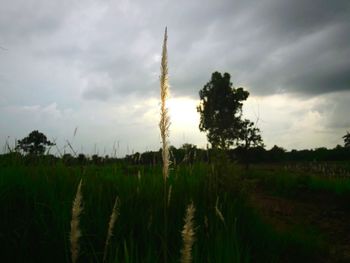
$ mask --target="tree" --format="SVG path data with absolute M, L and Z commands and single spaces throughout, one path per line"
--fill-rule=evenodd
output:
M 346 147 L 350 147 L 350 134 L 348 131 L 347 134 L 342 137 L 344 140 L 344 146 Z
M 260 129 L 256 127 L 254 123 L 247 119 L 246 119 L 241 123 L 240 138 L 241 142 L 240 145 L 241 146 L 247 150 L 251 148 L 251 147 L 264 146 L 262 138 L 260 134 Z
M 243 123 L 241 119 L 243 102 L 248 98 L 249 92 L 244 90 L 243 88 L 236 88 L 232 87 L 232 83 L 230 81 L 230 74 L 226 73 L 222 74 L 218 72 L 213 72 L 211 79 L 203 88 L 199 93 L 200 99 L 200 103 L 196 110 L 200 113 L 200 123 L 199 127 L 200 131 L 207 132 L 207 137 L 213 148 L 227 149 L 231 146 L 237 143 L 240 138 L 241 131 Z
M 285 156 L 286 150 L 283 148 L 276 145 L 275 145 L 268 151 L 269 155 L 269 161 L 273 161 L 274 162 L 283 160 L 283 159 Z
M 240 142 L 237 144 L 242 147 L 244 160 L 246 168 L 247 169 L 248 169 L 250 160 L 250 156 L 249 151 L 253 145 L 253 147 L 257 147 L 259 146 L 264 147 L 263 141 L 262 138 L 260 134 L 260 129 L 256 127 L 254 123 L 247 119 L 246 119 L 242 121 L 241 125 L 241 129 L 239 135 Z
M 26 153 L 37 155 L 43 155 L 45 151 L 47 146 L 51 146 L 55 145 L 55 144 L 49 141 L 45 135 L 37 130 L 34 130 L 26 137 L 21 140 L 18 140 L 16 148 L 17 150 L 21 150 Z

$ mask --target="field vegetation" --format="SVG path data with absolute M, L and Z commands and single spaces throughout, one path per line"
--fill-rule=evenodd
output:
M 106 262 L 162 262 L 163 238 L 163 203 L 159 195 L 163 190 L 162 166 L 130 165 L 122 162 L 114 164 L 74 166 L 67 166 L 60 161 L 52 165 L 43 164 L 25 165 L 22 159 L 13 160 L 14 165 L 1 168 L 0 188 L 1 216 L 1 247 L 3 248 L 2 259 L 9 259 L 13 262 L 70 262 L 70 228 L 72 205 L 80 180 L 82 196 L 82 212 L 80 216 L 79 262 L 103 262 L 108 225 L 115 199 L 119 198 L 118 215 L 108 246 Z M 252 198 L 265 192 L 273 196 L 299 199 L 298 194 L 306 189 L 311 192 L 327 191 L 326 195 L 344 198 L 344 212 L 348 213 L 346 201 L 350 195 L 349 181 L 321 178 L 284 170 L 283 166 L 270 168 L 254 167 L 248 172 L 241 166 L 230 164 L 212 164 L 197 162 L 175 166 L 170 171 L 168 182 L 171 189 L 167 198 L 167 218 L 168 222 L 167 251 L 169 262 L 179 262 L 181 256 L 183 221 L 188 204 L 192 203 L 195 207 L 193 218 L 194 243 L 192 252 L 193 262 L 286 262 L 323 260 L 329 256 L 331 245 L 320 229 L 315 226 L 291 224 L 291 228 L 280 229 L 275 227 L 273 222 L 261 215 Z

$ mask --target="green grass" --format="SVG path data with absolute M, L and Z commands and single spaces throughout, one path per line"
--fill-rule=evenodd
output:
M 0 245 L 2 252 L 0 256 L 0 262 L 70 262 L 69 232 L 70 228 L 71 207 L 80 178 L 84 179 L 82 188 L 84 208 L 81 218 L 81 228 L 82 232 L 80 262 L 102 262 L 104 245 L 109 217 L 117 195 L 120 199 L 120 215 L 117 220 L 108 253 L 108 262 L 162 262 L 163 222 L 162 182 L 161 167 L 137 166 L 130 167 L 124 164 L 114 165 L 75 167 L 67 167 L 62 164 L 27 166 L 18 163 L 0 167 Z M 237 167 L 227 167 L 224 176 L 217 175 L 220 180 L 213 180 L 213 173 L 223 173 L 219 168 L 212 168 L 206 164 L 196 164 L 192 166 L 179 166 L 170 171 L 169 183 L 172 187 L 172 196 L 168 211 L 168 262 L 179 262 L 181 245 L 181 231 L 186 207 L 192 200 L 196 208 L 194 220 L 196 227 L 196 241 L 193 248 L 194 262 L 296 262 L 309 262 L 320 256 L 317 252 L 321 246 L 310 237 L 278 232 L 273 227 L 262 221 L 256 213 L 246 205 L 244 194 L 241 190 L 238 173 L 243 172 Z M 219 207 L 225 218 L 224 225 L 216 215 L 214 207 L 218 196 L 220 201 Z M 205 217 L 208 217 L 208 229 L 204 224 Z M 139 169 L 141 173 L 141 180 L 136 176 Z
M 340 197 L 346 197 L 350 195 L 350 178 L 344 177 L 330 177 L 320 176 L 316 174 L 312 174 L 311 172 L 297 171 L 292 171 L 274 167 L 273 169 L 264 168 L 257 166 L 245 173 L 245 178 L 258 179 L 263 187 L 278 195 L 294 197 L 300 193 L 300 191 L 323 191 L 327 193 L 336 195 Z

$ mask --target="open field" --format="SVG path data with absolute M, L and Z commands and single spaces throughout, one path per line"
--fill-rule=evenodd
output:
M 0 147 L 0 263 L 176 263 L 292 263 L 296 262 L 339 263 L 350 262 L 350 97 L 349 37 L 350 33 L 350 1 L 192 1 L 63 1 L 13 0 L 2 3 L 0 11 Z
M 78 184 L 82 178 L 83 211 L 80 220 L 81 232 L 79 262 L 102 262 L 108 224 L 115 198 L 120 198 L 119 213 L 108 249 L 107 262 L 163 262 L 163 244 L 166 237 L 168 262 L 179 262 L 182 243 L 181 234 L 186 208 L 192 201 L 196 210 L 193 218 L 195 237 L 192 254 L 194 262 L 348 262 L 350 242 L 348 238 L 350 213 L 350 180 L 346 178 L 328 178 L 274 165 L 254 166 L 247 171 L 237 165 L 227 163 L 218 165 L 203 163 L 185 164 L 171 167 L 168 186 L 171 190 L 167 200 L 167 231 L 165 237 L 163 214 L 163 182 L 160 166 L 140 165 L 130 165 L 122 162 L 101 165 L 67 166 L 62 163 L 27 165 L 15 161 L 9 165 L 2 165 L 0 169 L 0 232 L 1 262 L 70 262 L 70 231 L 71 209 Z

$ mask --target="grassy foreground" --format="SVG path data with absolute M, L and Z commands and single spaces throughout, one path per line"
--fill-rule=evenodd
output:
M 1 262 L 70 262 L 70 225 L 72 205 L 80 179 L 82 179 L 83 211 L 80 220 L 81 232 L 79 262 L 102 262 L 109 219 L 116 196 L 120 199 L 119 213 L 108 249 L 107 262 L 162 262 L 164 235 L 163 204 L 162 196 L 163 182 L 160 167 L 144 166 L 128 166 L 124 164 L 113 164 L 97 166 L 66 166 L 60 163 L 52 165 L 25 165 L 20 163 L 0 166 L 0 234 Z M 170 170 L 169 187 L 171 194 L 168 198 L 167 216 L 168 220 L 167 238 L 168 262 L 179 262 L 182 245 L 181 232 L 184 222 L 185 209 L 192 201 L 196 209 L 194 216 L 195 241 L 192 252 L 193 262 L 308 262 L 321 259 L 326 253 L 321 242 L 311 236 L 300 235 L 296 232 L 280 232 L 264 221 L 257 214 L 247 203 L 247 186 L 240 178 L 244 173 L 233 165 L 219 166 L 197 163 L 199 164 L 178 166 Z

